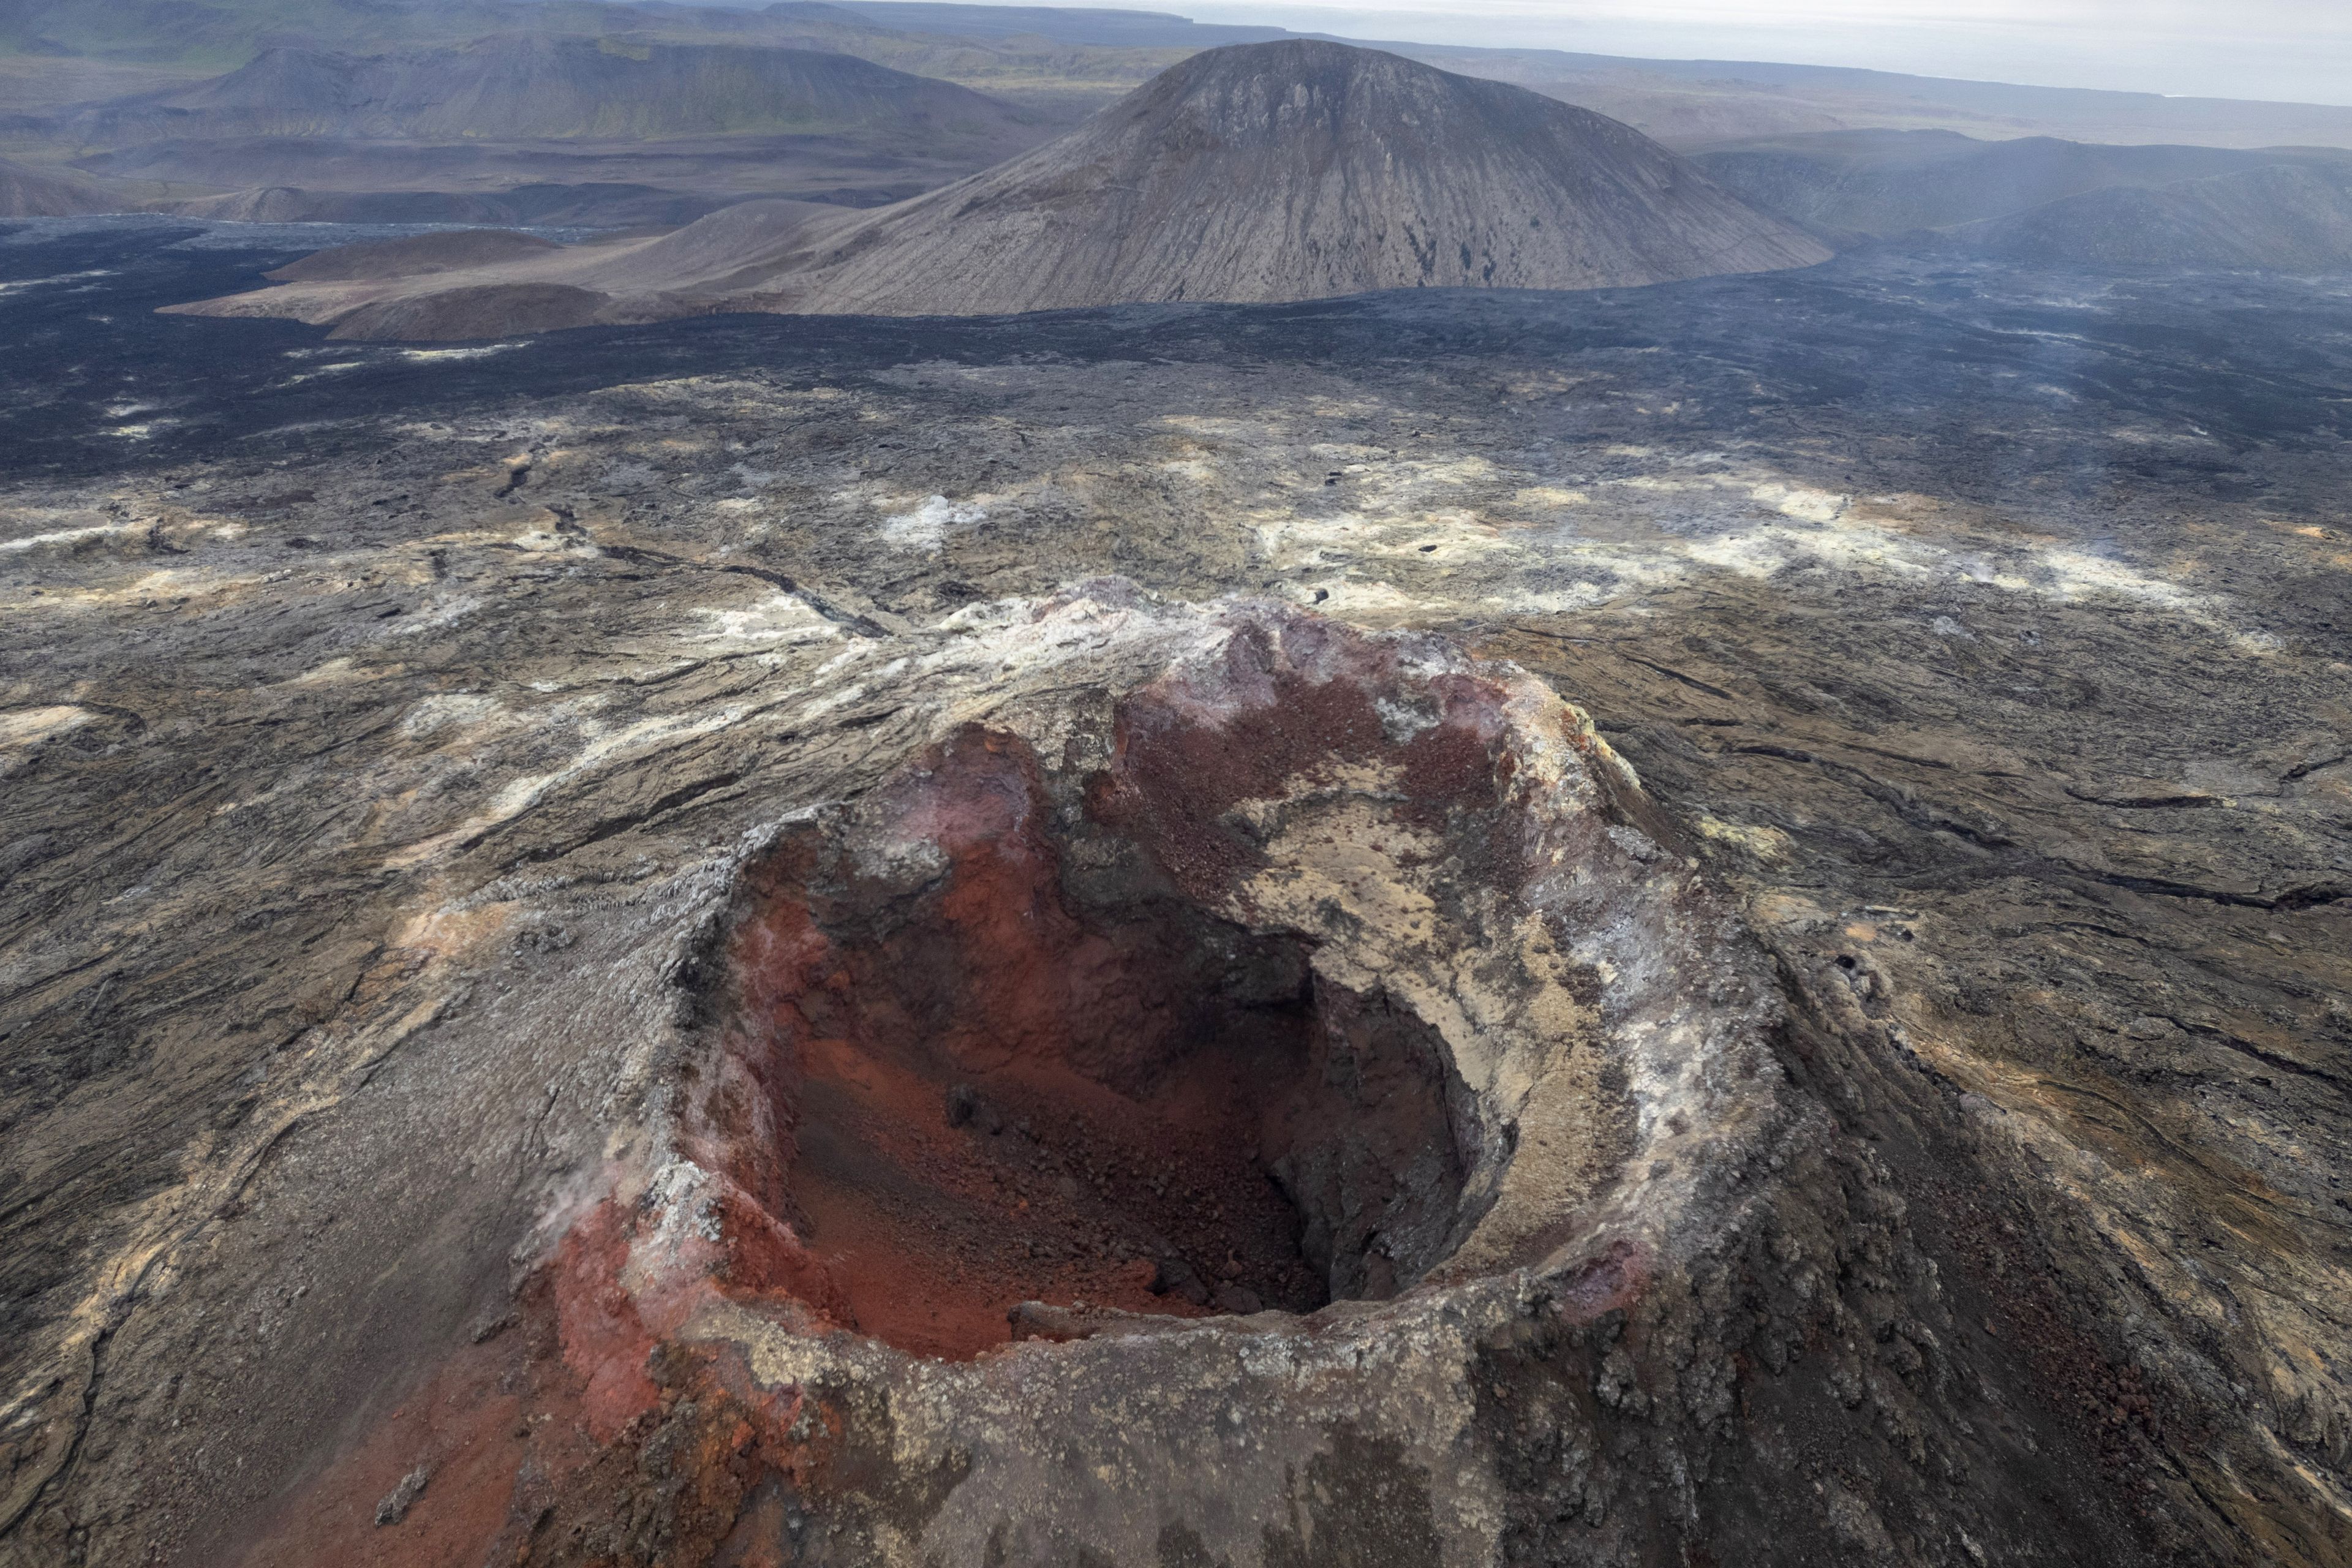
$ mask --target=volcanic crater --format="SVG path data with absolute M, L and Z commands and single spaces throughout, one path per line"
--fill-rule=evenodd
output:
M 1607 960 L 1591 950 L 1593 915 L 1632 925 L 1610 875 L 1683 868 L 1632 822 L 1647 805 L 1570 708 L 1511 713 L 1530 696 L 1465 670 L 1403 673 L 1398 650 L 1291 616 L 1244 623 L 1220 654 L 1039 728 L 1014 714 L 957 728 L 857 800 L 795 821 L 743 874 L 714 990 L 717 1048 L 698 1081 L 682 1143 L 698 1168 L 724 1177 L 729 1279 L 785 1293 L 822 1321 L 919 1356 L 963 1360 L 1009 1342 L 1155 1331 L 1187 1318 L 1309 1312 L 1528 1265 L 1573 1237 L 1622 1169 L 1633 1141 L 1628 1079 L 1604 1024 Z M 1563 780 L 1556 752 L 1581 748 L 1599 767 Z
M 1018 740 L 974 731 L 958 739 L 900 799 L 907 813 L 883 826 L 904 844 L 919 816 L 936 850 L 866 864 L 813 843 L 780 858 L 739 948 L 745 1045 L 772 1051 L 777 1131 L 791 1145 L 780 1194 L 860 1327 L 911 1351 L 964 1353 L 1048 1322 L 1024 1301 L 1179 1314 L 1312 1309 L 1335 1297 L 1385 1298 L 1428 1270 L 1484 1209 L 1463 1190 L 1483 1133 L 1441 1037 L 1388 994 L 1318 980 L 1309 940 L 1297 932 L 1255 931 L 1190 901 L 1132 842 L 1090 821 L 1059 822 Z

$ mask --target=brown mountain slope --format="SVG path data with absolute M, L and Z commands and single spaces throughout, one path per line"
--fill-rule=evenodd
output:
M 1034 143 L 1036 133 L 1021 111 L 964 88 L 894 70 L 847 56 L 797 48 L 679 44 L 625 37 L 581 39 L 510 34 L 455 47 L 363 57 L 299 48 L 274 48 L 223 77 L 171 90 L 84 109 L 66 121 L 64 131 L 89 145 L 113 147 L 155 140 L 285 137 L 392 139 L 622 139 L 754 132 L 813 134 L 887 132 L 929 140 L 994 140 L 1002 156 Z
M 87 175 L 140 184 L 192 216 L 270 221 L 535 223 L 576 221 L 610 228 L 677 226 L 749 196 L 787 196 L 867 206 L 916 195 L 1003 161 L 1067 127 L 966 89 L 831 52 L 727 43 L 679 44 L 644 36 L 581 38 L 508 35 L 453 47 L 361 56 L 281 47 L 220 78 L 81 109 L 35 128 Z
M 77 216 L 129 210 L 132 204 L 89 183 L 52 175 L 11 161 L 0 160 L 0 218 Z
M 479 331 L 484 289 L 559 283 L 597 299 L 583 320 L 631 320 L 726 308 L 817 313 L 989 314 L 1143 301 L 1276 301 L 1411 287 L 1597 288 L 1811 265 L 1829 254 L 1807 236 L 1720 190 L 1693 166 L 1623 125 L 1515 88 L 1452 75 L 1387 54 L 1324 43 L 1289 41 L 1208 51 L 1172 68 L 1076 132 L 1002 165 L 921 197 L 861 215 L 768 205 L 728 210 L 657 240 L 576 251 L 444 279 L 467 291 L 466 323 Z M 439 335 L 415 281 L 289 289 L 198 307 L 209 314 L 290 314 L 376 335 Z

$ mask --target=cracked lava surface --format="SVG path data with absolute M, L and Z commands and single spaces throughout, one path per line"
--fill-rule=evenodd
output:
M 41 279 L 0 306 L 26 365 L 0 525 L 0 761 L 12 813 L 0 893 L 1 1562 L 989 1564 L 1381 1568 L 1653 1561 L 2334 1564 L 2347 1558 L 2347 766 L 2342 303 L 2323 279 L 2108 280 L 1846 261 L 1811 273 L 1591 298 L 1376 300 L 940 326 L 706 322 L 454 351 L 327 346 L 291 328 L 258 358 L 145 312 L 267 260 L 82 235 L 5 251 Z

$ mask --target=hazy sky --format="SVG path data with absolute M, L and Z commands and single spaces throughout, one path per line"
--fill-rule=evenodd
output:
M 1510 44 L 1655 58 L 1763 59 L 1867 67 L 1927 75 L 2225 97 L 2352 104 L 2352 0 L 1397 0 L 1397 4 L 1322 4 L 1316 0 L 1211 0 L 1193 5 L 1180 0 L 1095 0 L 1181 13 L 1202 21 L 1256 22 L 1349 36 L 1470 44 Z

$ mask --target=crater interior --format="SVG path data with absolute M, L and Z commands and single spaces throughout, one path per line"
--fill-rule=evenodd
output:
M 1198 902 L 1160 873 L 1136 843 L 1078 813 L 1061 820 L 1022 741 L 971 730 L 932 760 L 896 830 L 921 836 L 929 853 L 878 866 L 802 834 L 764 867 L 734 951 L 737 1038 L 772 1098 L 763 1188 L 821 1265 L 835 1304 L 861 1331 L 921 1355 L 964 1356 L 1054 1321 L 1023 1304 L 1170 1316 L 1311 1310 L 1333 1300 L 1388 1299 L 1446 1256 L 1484 1208 L 1464 1193 L 1482 1130 L 1441 1035 L 1394 996 L 1318 976 L 1306 934 L 1251 928 Z

